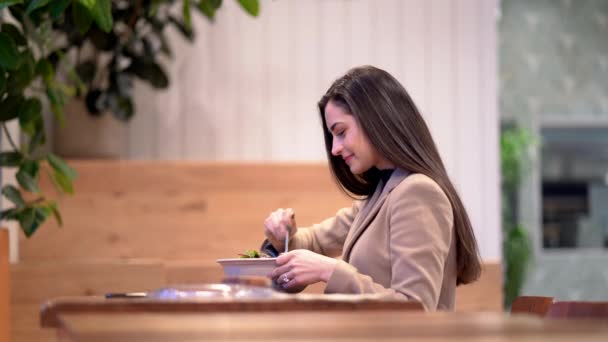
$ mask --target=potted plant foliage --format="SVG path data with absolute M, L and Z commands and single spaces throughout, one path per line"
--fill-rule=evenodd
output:
M 85 100 L 88 111 L 94 115 L 108 110 L 121 120 L 128 120 L 135 111 L 132 99 L 133 78 L 142 79 L 157 88 L 166 88 L 169 84 L 169 78 L 158 61 L 159 53 L 170 55 L 170 46 L 164 36 L 166 27 L 174 26 L 190 40 L 195 39 L 191 24 L 191 9 L 195 9 L 211 20 L 222 4 L 222 0 L 137 0 L 133 1 L 107 0 L 0 0 L 0 122 L 11 146 L 3 146 L 0 155 L 0 168 L 15 168 L 18 186 L 4 185 L 1 192 L 14 206 L 1 212 L 0 219 L 16 220 L 27 237 L 31 236 L 48 217 L 53 215 L 61 226 L 62 221 L 56 202 L 40 191 L 39 178 L 41 173 L 47 173 L 60 193 L 73 194 L 73 181 L 78 175 L 63 159 L 42 149 L 47 140 L 42 110 L 47 104 L 60 126 L 65 122 L 64 108 L 71 97 L 76 96 Z M 254 16 L 259 13 L 258 0 L 237 0 L 241 7 Z M 6 124 L 12 121 L 18 122 L 22 139 L 18 140 L 10 134 Z
M 532 258 L 532 246 L 526 229 L 521 225 L 518 210 L 518 203 L 519 189 L 523 177 L 530 168 L 529 163 L 531 159 L 530 149 L 535 143 L 533 136 L 527 131 L 512 125 L 506 125 L 502 130 L 500 138 L 500 150 L 502 179 L 501 186 L 503 210 L 502 220 L 503 232 L 504 276 L 504 302 L 505 308 L 509 308 L 511 304 L 520 293 L 524 283 L 528 267 Z

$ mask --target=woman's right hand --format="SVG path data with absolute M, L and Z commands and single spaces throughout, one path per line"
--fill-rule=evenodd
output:
M 270 214 L 264 223 L 265 229 L 265 236 L 275 248 L 277 251 L 282 252 L 285 250 L 285 238 L 288 232 L 290 240 L 295 234 L 297 230 L 295 219 L 295 212 L 290 208 L 285 209 L 281 208 Z

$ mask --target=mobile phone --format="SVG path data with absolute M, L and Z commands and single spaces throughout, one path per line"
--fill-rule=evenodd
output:
M 105 294 L 105 298 L 109 299 L 116 298 L 143 298 L 147 297 L 147 293 L 145 292 L 129 292 L 125 293 L 107 293 Z

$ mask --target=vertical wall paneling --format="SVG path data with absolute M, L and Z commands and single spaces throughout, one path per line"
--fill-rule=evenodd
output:
M 319 17 L 320 21 L 319 24 L 320 30 L 319 34 L 320 54 L 320 80 L 319 89 L 327 89 L 335 79 L 344 74 L 348 69 L 345 62 L 346 58 L 345 48 L 346 48 L 345 38 L 346 34 L 346 27 L 344 13 L 348 2 L 340 0 L 324 0 L 319 2 L 320 6 Z
M 482 134 L 480 105 L 479 101 L 482 91 L 478 86 L 480 74 L 478 66 L 481 62 L 479 53 L 480 43 L 476 33 L 480 29 L 481 21 L 479 2 L 485 0 L 459 0 L 456 6 L 454 31 L 456 52 L 454 58 L 456 69 L 454 89 L 455 101 L 455 111 L 458 115 L 454 121 L 454 151 L 464 151 L 472 146 L 479 146 L 484 143 Z M 477 236 L 480 241 L 484 232 L 483 226 L 484 198 L 484 190 L 478 191 L 470 191 L 474 189 L 481 189 L 478 184 L 485 171 L 481 153 L 458 153 L 452 173 L 454 179 L 458 180 L 457 189 L 466 205 Z
M 212 55 L 208 52 L 212 47 L 211 40 L 213 36 L 211 30 L 213 26 L 208 19 L 197 13 L 193 13 L 192 20 L 196 35 L 196 43 L 185 48 L 189 50 L 179 71 L 179 81 L 184 85 L 179 95 L 181 105 L 181 113 L 183 117 L 180 121 L 183 141 L 182 148 L 183 158 L 192 160 L 209 159 L 216 159 L 216 135 L 215 122 L 218 114 L 212 110 L 213 102 L 212 91 L 213 83 L 211 79 Z
M 430 36 L 426 38 L 431 42 L 429 61 L 430 61 L 429 73 L 427 81 L 431 90 L 429 108 L 426 114 L 426 118 L 447 169 L 450 174 L 453 169 L 454 161 L 452 139 L 453 135 L 454 97 L 454 85 L 453 80 L 455 67 L 453 63 L 454 59 L 454 53 L 452 37 L 454 14 L 454 1 L 430 0 Z
M 240 151 L 242 142 L 237 110 L 237 100 L 240 95 L 238 85 L 239 79 L 237 74 L 240 49 L 239 33 L 236 21 L 240 10 L 235 1 L 225 1 L 216 15 L 212 30 L 214 36 L 212 49 L 213 59 L 213 74 L 212 79 L 214 83 L 214 112 L 218 119 L 216 123 L 218 128 L 216 159 L 221 160 L 236 160 L 240 158 Z
M 400 41 L 401 34 L 399 25 L 401 12 L 400 9 L 403 4 L 402 0 L 381 0 L 375 3 L 374 20 L 374 25 L 372 29 L 373 37 L 374 64 L 390 73 L 400 81 L 403 82 L 401 64 L 402 48 L 401 44 L 395 43 Z
M 268 126 L 265 122 L 264 106 L 266 101 L 264 96 L 265 90 L 265 71 L 262 67 L 265 58 L 263 29 L 264 19 L 259 20 L 248 15 L 243 10 L 237 13 L 237 23 L 240 34 L 238 35 L 240 42 L 236 71 L 238 78 L 237 86 L 239 95 L 232 100 L 237 103 L 236 118 L 241 136 L 240 155 L 241 159 L 265 160 L 269 157 L 265 152 L 265 148 L 268 144 Z
M 292 33 L 294 38 L 290 40 L 291 62 L 293 77 L 290 82 L 292 93 L 290 110 L 292 117 L 288 130 L 295 141 L 295 149 L 291 156 L 292 160 L 320 160 L 324 159 L 323 138 L 320 121 L 316 104 L 326 89 L 317 87 L 319 80 L 319 75 L 318 71 L 320 66 L 319 49 L 317 38 L 321 33 L 319 27 L 319 1 L 306 2 L 300 1 L 292 1 L 289 16 L 294 23 Z
M 134 101 L 136 108 L 135 114 L 128 124 L 128 144 L 125 148 L 126 157 L 137 159 L 152 159 L 159 158 L 158 153 L 158 147 L 159 137 L 157 136 L 159 120 L 159 110 L 156 98 L 156 90 L 141 81 L 138 80 L 134 82 Z
M 481 25 L 477 32 L 480 36 L 481 47 L 479 49 L 481 62 L 479 71 L 480 75 L 478 87 L 482 92 L 480 97 L 481 103 L 481 114 L 480 118 L 482 129 L 482 141 L 478 148 L 483 158 L 484 171 L 479 182 L 483 184 L 484 198 L 485 207 L 483 211 L 484 219 L 484 238 L 481 249 L 482 255 L 499 260 L 501 259 L 501 240 L 500 220 L 501 215 L 500 198 L 499 143 L 499 126 L 497 94 L 498 90 L 497 47 L 497 22 L 498 0 L 480 1 L 478 5 L 481 10 Z M 486 230 L 486 227 L 496 227 L 495 230 Z
M 290 82 L 291 68 L 289 57 L 289 51 L 292 28 L 289 15 L 289 9 L 294 3 L 290 1 L 277 1 L 275 2 L 262 2 L 262 15 L 266 16 L 264 32 L 266 36 L 264 43 L 268 52 L 267 56 L 266 79 L 267 89 L 266 93 L 267 113 L 267 124 L 269 128 L 271 139 L 269 143 L 271 150 L 270 158 L 274 160 L 290 160 L 295 152 L 295 141 L 290 138 L 294 135 L 288 130 L 293 123 L 290 116 L 293 112 L 293 105 L 291 101 L 291 95 L 292 91 Z
M 155 95 L 158 108 L 163 110 L 158 113 L 159 124 L 157 128 L 158 144 L 158 157 L 162 159 L 179 159 L 183 157 L 182 148 L 184 140 L 182 132 L 182 126 L 179 122 L 185 118 L 180 94 L 182 94 L 187 85 L 180 81 L 182 63 L 169 63 L 165 69 L 171 75 L 178 75 L 172 79 L 175 84 L 165 91 Z
M 427 84 L 428 64 L 427 60 L 429 54 L 431 41 L 427 38 L 430 27 L 429 12 L 429 5 L 427 0 L 412 0 L 402 3 L 401 7 L 400 22 L 401 28 L 400 41 L 396 43 L 401 46 L 400 52 L 402 54 L 400 58 L 403 77 L 402 78 L 403 84 L 411 96 L 424 117 L 427 117 L 428 102 L 427 99 Z
M 372 64 L 371 58 L 372 43 L 372 16 L 370 15 L 375 4 L 369 1 L 361 0 L 353 0 L 345 11 L 349 20 L 347 24 L 347 33 L 346 41 L 348 41 L 346 61 L 349 68 L 354 66 Z

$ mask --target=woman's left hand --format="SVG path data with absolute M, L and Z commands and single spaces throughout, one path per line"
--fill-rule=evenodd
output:
M 272 279 L 282 286 L 284 289 L 297 288 L 302 288 L 308 285 L 316 283 L 320 281 L 327 282 L 333 273 L 337 260 L 332 258 L 315 253 L 309 250 L 299 249 L 282 254 L 275 260 L 278 266 L 271 274 Z

